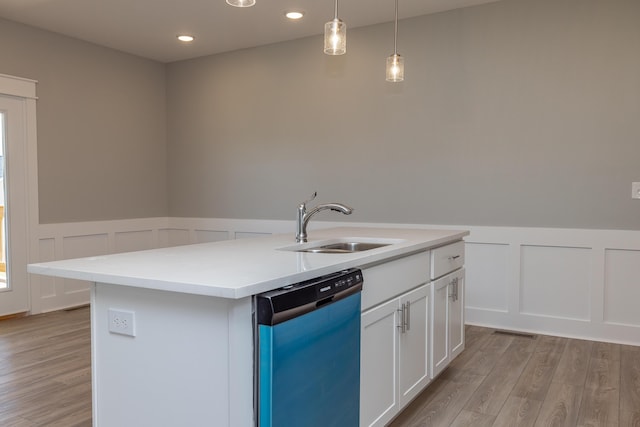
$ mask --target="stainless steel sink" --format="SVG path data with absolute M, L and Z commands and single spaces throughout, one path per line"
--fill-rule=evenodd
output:
M 349 254 L 372 250 L 404 242 L 402 239 L 362 237 L 341 237 L 305 243 L 299 243 L 294 245 L 278 248 L 280 250 L 295 252 L 314 253 L 339 254 Z
M 298 250 L 298 252 L 323 253 L 351 253 L 365 251 L 390 245 L 390 243 L 377 243 L 355 242 L 340 242 L 338 243 L 328 244 L 320 246 L 312 247 Z

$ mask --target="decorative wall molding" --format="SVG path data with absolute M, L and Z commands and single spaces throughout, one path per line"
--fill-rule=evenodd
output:
M 467 323 L 503 329 L 640 345 L 640 311 L 636 308 L 640 297 L 640 231 L 564 229 L 508 227 L 444 226 L 439 225 L 326 222 L 319 221 L 311 224 L 310 230 L 338 226 L 469 229 L 471 233 L 466 240 L 466 272 L 467 276 L 466 315 Z M 275 233 L 291 233 L 294 237 L 294 221 L 186 218 L 149 218 L 117 221 L 40 225 L 39 230 L 39 260 L 43 261 L 239 238 L 258 237 Z M 54 278 L 33 276 L 32 312 L 36 313 L 87 303 L 89 299 L 87 283 Z
M 35 232 L 37 236 L 31 255 L 31 262 L 42 262 L 155 248 L 170 245 L 161 240 L 161 230 L 168 229 L 168 219 L 164 217 L 105 221 L 52 224 L 40 224 Z M 31 294 L 31 313 L 34 314 L 62 309 L 89 303 L 89 283 L 81 281 L 41 276 L 30 274 Z
M 20 77 L 3 74 L 0 74 L 0 93 L 17 97 L 28 99 L 37 99 L 36 94 L 36 80 L 28 79 Z

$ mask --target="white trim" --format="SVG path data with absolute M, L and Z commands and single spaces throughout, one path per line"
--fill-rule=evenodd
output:
M 37 81 L 33 80 L 4 74 L 0 74 L 0 94 L 4 94 L 29 99 L 37 99 L 36 94 L 36 85 Z
M 20 102 L 22 111 L 21 120 L 22 126 L 19 150 L 14 151 L 15 158 L 23 158 L 19 164 L 13 162 L 8 167 L 13 166 L 12 181 L 20 187 L 21 195 L 9 194 L 10 198 L 18 201 L 9 201 L 9 210 L 14 210 L 13 219 L 9 224 L 10 229 L 15 229 L 14 224 L 20 229 L 21 233 L 16 233 L 24 237 L 24 242 L 10 237 L 8 232 L 8 236 L 12 241 L 10 247 L 11 255 L 15 256 L 11 264 L 13 271 L 10 278 L 26 288 L 28 299 L 26 309 L 31 310 L 32 292 L 30 277 L 26 272 L 26 264 L 37 258 L 33 251 L 37 243 L 37 235 L 35 231 L 39 221 L 38 201 L 37 144 L 36 99 L 36 81 L 28 79 L 0 74 L 0 95 L 10 100 L 16 100 Z M 19 211 L 11 207 L 17 203 Z M 16 173 L 15 169 L 24 169 Z M 16 146 L 9 142 L 15 150 Z M 24 248 L 18 246 L 24 244 Z

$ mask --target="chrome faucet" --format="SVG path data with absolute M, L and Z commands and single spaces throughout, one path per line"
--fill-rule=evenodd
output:
M 296 242 L 301 243 L 307 242 L 307 231 L 306 233 L 307 226 L 312 216 L 323 210 L 329 209 L 335 211 L 348 215 L 353 212 L 353 208 L 347 206 L 339 203 L 334 203 L 320 204 L 313 208 L 307 211 L 306 204 L 312 201 L 317 196 L 317 192 L 314 192 L 310 199 L 302 203 L 298 206 L 297 213 Z

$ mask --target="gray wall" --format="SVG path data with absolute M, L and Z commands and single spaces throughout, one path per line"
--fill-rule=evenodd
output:
M 406 81 L 397 85 L 384 82 L 384 59 L 392 52 L 392 24 L 349 30 L 348 54 L 342 58 L 322 55 L 320 36 L 165 65 L 0 19 L 0 73 L 37 79 L 40 223 L 165 216 L 291 219 L 297 203 L 317 189 L 320 201 L 344 201 L 358 209 L 350 218 L 323 212 L 324 219 L 414 223 L 640 229 L 640 201 L 630 199 L 630 183 L 640 179 L 640 54 L 640 2 L 634 0 L 503 0 L 497 3 L 401 21 L 399 50 L 407 60 Z
M 392 51 L 393 27 L 389 24 L 349 30 L 347 56 L 330 58 L 321 53 L 321 39 L 316 37 L 170 64 L 167 68 L 169 208 L 170 216 L 293 219 L 296 204 L 314 190 L 319 190 L 319 201 L 345 201 L 358 209 L 348 220 L 444 224 L 640 229 L 640 201 L 630 199 L 632 181 L 640 181 L 640 1 L 634 0 L 505 0 L 496 3 L 401 21 L 398 50 L 406 57 L 406 82 L 396 85 L 384 82 L 384 60 Z M 325 219 L 341 219 L 335 214 L 327 214 Z
M 38 83 L 37 120 L 40 223 L 50 223 L 161 216 L 166 216 L 168 211 L 167 198 L 165 66 L 161 64 L 52 33 L 0 19 L 0 73 L 35 79 Z

